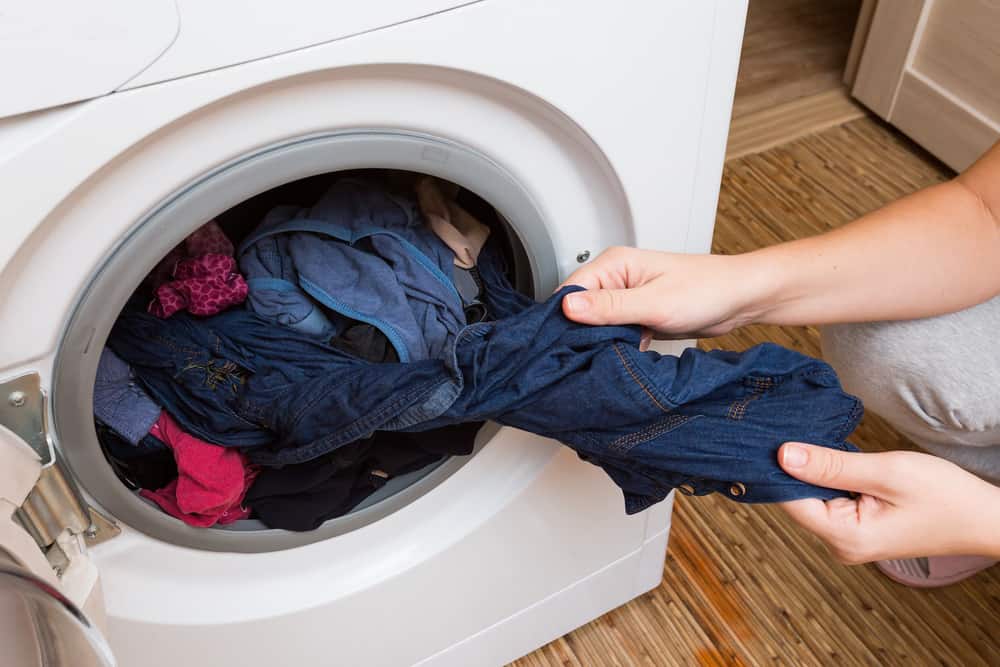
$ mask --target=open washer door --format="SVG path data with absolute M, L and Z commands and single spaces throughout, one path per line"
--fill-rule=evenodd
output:
M 81 608 L 87 608 L 91 616 L 103 618 L 103 603 L 96 569 L 87 555 L 86 535 L 93 528 L 76 521 L 79 531 L 66 527 L 45 547 L 45 526 L 64 514 L 58 503 L 51 502 L 59 493 L 52 490 L 66 483 L 54 461 L 44 466 L 43 455 L 24 438 L 21 426 L 30 425 L 33 420 L 10 420 L 10 411 L 34 412 L 34 400 L 42 401 L 41 393 L 32 396 L 24 389 L 4 392 L 4 409 L 0 410 L 0 644 L 3 648 L 3 663 L 12 667 L 102 667 L 116 664 L 108 644 L 97 626 Z

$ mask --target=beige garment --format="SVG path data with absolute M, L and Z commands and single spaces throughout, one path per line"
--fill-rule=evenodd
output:
M 490 229 L 471 215 L 454 201 L 459 187 L 441 181 L 432 177 L 424 177 L 416 185 L 419 206 L 431 229 L 455 254 L 454 265 L 464 269 L 472 269 L 490 233 Z

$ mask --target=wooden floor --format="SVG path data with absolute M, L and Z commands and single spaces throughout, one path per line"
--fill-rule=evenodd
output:
M 797 99 L 839 88 L 855 23 L 860 7 L 860 0 L 750 0 L 733 112 L 735 118 Z
M 797 665 L 1000 665 L 1000 567 L 950 588 L 921 592 L 891 583 L 871 566 L 845 567 L 830 560 L 820 542 L 796 528 L 775 506 L 743 506 L 724 498 L 710 496 L 677 500 L 663 580 L 658 588 L 514 663 L 517 667 L 793 664 Z M 721 191 L 714 252 L 736 253 L 830 229 L 915 189 L 946 179 L 945 170 L 891 130 L 867 117 L 756 155 L 727 162 Z M 818 334 L 810 328 L 750 327 L 728 336 L 703 342 L 703 346 L 742 349 L 767 339 L 818 356 Z M 882 421 L 869 414 L 851 440 L 866 449 L 911 447 Z

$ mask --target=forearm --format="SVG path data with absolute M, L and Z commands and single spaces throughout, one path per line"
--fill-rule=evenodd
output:
M 992 490 L 986 493 L 981 507 L 976 509 L 982 521 L 980 547 L 975 554 L 1000 559 L 1000 487 L 991 485 Z
M 1000 145 L 958 179 L 917 192 L 827 234 L 762 249 L 739 257 L 755 282 L 756 296 L 749 307 L 755 321 L 778 324 L 819 324 L 852 321 L 907 319 L 930 316 L 963 309 L 1000 294 L 1000 224 L 987 202 L 996 194 L 993 183 L 1000 184 Z

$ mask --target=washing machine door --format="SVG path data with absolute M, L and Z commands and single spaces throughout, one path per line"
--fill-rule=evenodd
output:
M 84 533 L 74 534 L 68 529 L 44 550 L 27 528 L 32 520 L 25 515 L 26 502 L 52 475 L 45 472 L 41 455 L 23 438 L 0 422 L 0 644 L 3 664 L 12 667 L 102 667 L 116 664 L 108 645 L 98 628 L 80 608 L 85 604 L 91 614 L 102 613 L 97 572 L 87 555 Z M 25 408 L 26 396 L 16 393 L 3 398 L 8 407 Z M 50 508 L 52 515 L 61 514 L 57 505 Z

